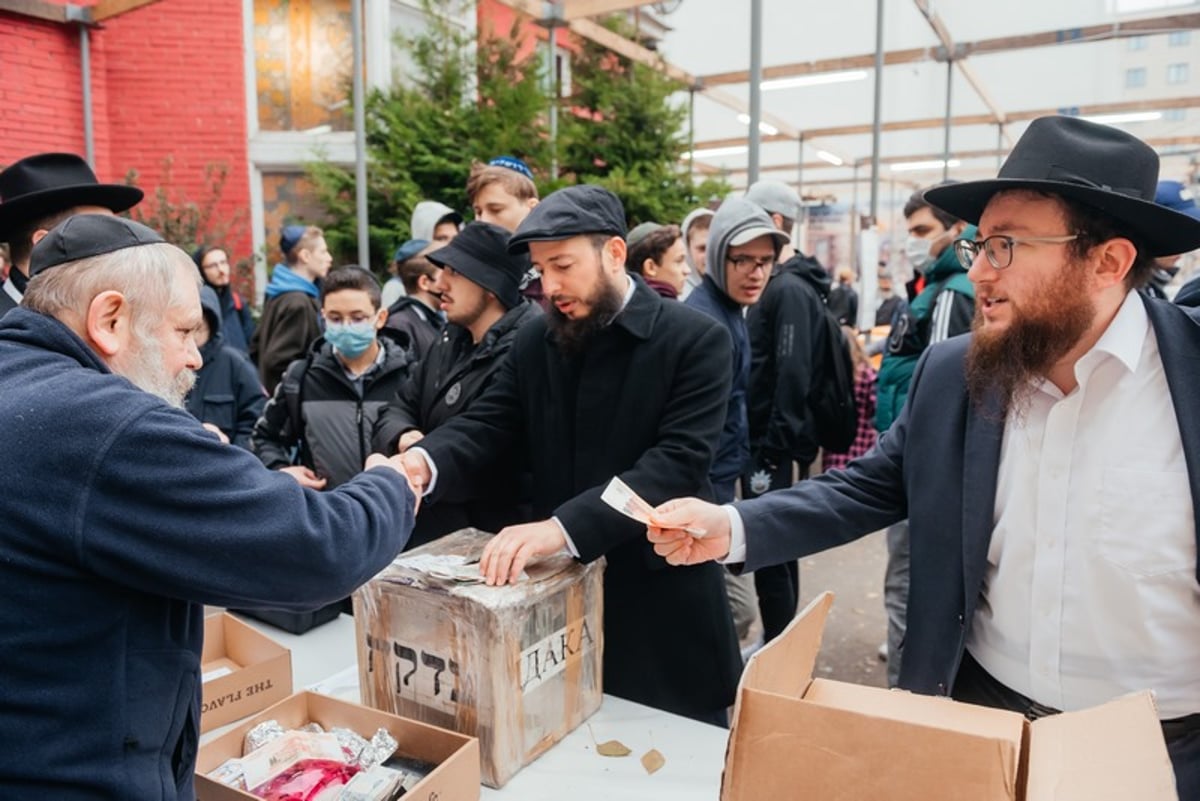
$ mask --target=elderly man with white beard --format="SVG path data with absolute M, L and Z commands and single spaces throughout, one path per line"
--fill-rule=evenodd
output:
M 304 489 L 289 476 L 265 468 L 250 452 L 223 444 L 181 407 L 201 362 L 194 337 L 201 321 L 197 273 L 189 257 L 141 224 L 110 216 L 83 214 L 61 223 L 35 246 L 24 304 L 0 320 L 0 486 L 0 638 L 6 648 L 0 678 L 0 798 L 194 798 L 192 775 L 197 751 L 204 605 L 307 610 L 346 596 L 394 558 L 412 530 L 415 498 L 397 460 L 372 454 L 362 474 L 327 494 Z

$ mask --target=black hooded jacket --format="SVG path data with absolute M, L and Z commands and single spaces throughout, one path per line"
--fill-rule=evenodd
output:
M 509 311 L 488 330 L 478 345 L 474 345 L 469 331 L 457 325 L 448 325 L 422 361 L 415 366 L 402 391 L 380 414 L 375 426 L 373 441 L 375 450 L 390 455 L 397 452 L 399 437 L 407 431 L 416 430 L 427 433 L 468 408 L 488 387 L 510 349 L 520 327 L 541 314 L 541 308 L 531 301 L 525 301 Z M 423 506 L 408 547 L 415 547 L 462 528 L 473 526 L 494 533 L 505 526 L 530 519 L 528 470 L 514 464 L 511 469 L 494 471 L 495 481 L 482 487 L 479 498 L 460 503 L 443 500 Z
M 266 394 L 259 380 L 257 370 L 243 353 L 225 343 L 222 321 L 222 312 L 218 298 L 211 288 L 205 286 L 201 291 L 201 306 L 210 330 L 210 338 L 200 349 L 203 365 L 197 372 L 196 384 L 185 399 L 185 409 L 202 422 L 214 424 L 227 436 L 232 444 L 249 450 L 251 434 L 266 402 Z
M 814 258 L 798 253 L 776 268 L 759 302 L 750 308 L 747 319 L 752 355 L 748 409 L 751 455 L 756 463 L 769 462 L 777 465 L 792 459 L 806 466 L 815 460 L 819 447 L 807 401 L 814 372 L 825 346 L 825 300 L 829 294 L 831 278 Z

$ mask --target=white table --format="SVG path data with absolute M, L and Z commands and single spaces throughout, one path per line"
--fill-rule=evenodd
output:
M 484 801 L 519 799 L 523 801 L 642 801 L 701 801 L 718 798 L 728 731 L 605 694 L 600 708 L 591 718 L 514 777 L 502 790 L 481 789 Z M 353 617 L 344 616 L 297 637 L 249 618 L 241 618 L 292 651 L 293 684 L 296 689 L 309 689 L 360 703 Z M 597 743 L 617 739 L 633 751 L 623 759 L 597 756 L 592 735 Z M 640 756 L 653 747 L 665 756 L 665 765 L 653 775 L 647 775 L 640 761 Z M 226 729 L 222 728 L 203 737 L 204 741 Z

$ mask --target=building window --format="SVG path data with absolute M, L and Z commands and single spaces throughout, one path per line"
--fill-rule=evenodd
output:
M 1142 67 L 1127 69 L 1125 73 L 1125 86 L 1127 89 L 1144 87 L 1146 84 L 1146 69 Z
M 1180 108 L 1176 108 L 1174 109 L 1168 109 L 1163 112 L 1163 120 L 1171 122 L 1183 122 L 1186 118 L 1186 109 Z
M 1189 63 L 1177 63 L 1168 65 L 1167 70 L 1167 84 L 1181 84 L 1189 82 Z
M 1127 49 L 1131 51 L 1146 50 L 1148 45 L 1147 36 L 1131 36 L 1127 40 Z
M 1188 46 L 1190 42 L 1190 31 L 1182 30 L 1184 31 L 1173 31 L 1168 34 L 1168 45 L 1171 47 L 1181 47 Z
M 300 3 L 283 0 L 254 0 L 255 71 L 259 128 L 263 131 L 304 131 L 319 128 L 344 131 L 352 128 L 352 113 L 350 93 L 352 40 L 349 0 L 316 0 Z

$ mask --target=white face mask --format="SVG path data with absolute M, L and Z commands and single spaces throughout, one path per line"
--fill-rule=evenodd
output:
M 931 250 L 933 241 L 909 235 L 905 244 L 905 255 L 911 267 L 915 270 L 923 270 L 932 260 Z

